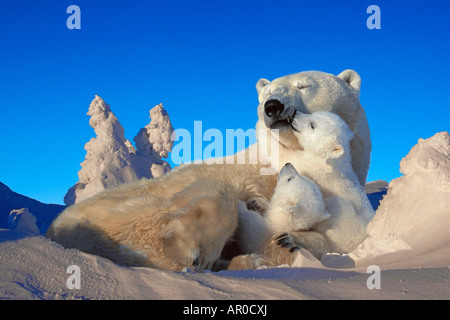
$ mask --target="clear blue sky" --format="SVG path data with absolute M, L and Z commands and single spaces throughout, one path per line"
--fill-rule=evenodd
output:
M 225 133 L 225 129 L 253 128 L 256 121 L 257 98 L 255 84 L 260 77 L 271 79 L 306 70 L 318 70 L 336 74 L 347 68 L 355 69 L 362 77 L 361 102 L 366 111 L 372 133 L 373 151 L 368 181 L 382 179 L 389 181 L 399 176 L 399 163 L 419 138 L 427 138 L 440 131 L 450 131 L 450 0 L 418 1 L 326 1 L 240 0 L 218 1 L 175 0 L 171 1 L 103 0 L 40 1 L 0 0 L 0 6 L 0 180 L 14 190 L 43 202 L 62 203 L 64 194 L 78 179 L 77 174 L 85 155 L 84 144 L 95 135 L 86 112 L 95 94 L 99 95 L 109 104 L 125 129 L 126 138 L 131 140 L 148 121 L 149 109 L 162 102 L 169 113 L 174 127 L 192 130 L 194 121 L 203 120 L 203 129 L 216 128 Z M 369 30 L 366 26 L 367 6 L 377 4 L 381 10 L 381 30 Z M 68 30 L 66 8 L 73 3 L 81 8 L 81 30 Z

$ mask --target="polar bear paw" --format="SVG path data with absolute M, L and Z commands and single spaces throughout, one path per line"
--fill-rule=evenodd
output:
M 287 250 L 291 253 L 295 253 L 297 249 L 303 248 L 311 252 L 316 258 L 320 260 L 321 256 L 325 254 L 329 251 L 328 244 L 324 236 L 318 232 L 312 231 L 292 231 L 294 232 L 284 233 L 275 237 L 269 245 L 273 247 L 276 242 L 277 247 L 278 246 Z
M 253 197 L 249 199 L 246 202 L 247 209 L 253 211 L 257 212 L 261 214 L 264 214 L 267 210 L 269 206 L 269 203 L 265 198 L 261 197 Z
M 293 252 L 300 249 L 300 248 L 301 247 L 294 243 L 295 240 L 293 236 L 288 233 L 283 233 L 275 238 L 275 240 L 278 246 L 289 249 L 289 252 Z

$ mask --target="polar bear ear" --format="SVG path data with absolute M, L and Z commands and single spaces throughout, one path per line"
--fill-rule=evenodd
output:
M 266 79 L 262 78 L 261 79 L 260 78 L 256 84 L 256 87 L 258 95 L 259 95 L 262 89 L 270 83 L 270 81 Z
M 361 82 L 361 78 L 357 72 L 353 70 L 347 69 L 340 73 L 337 77 L 344 81 L 349 87 L 355 91 L 358 96 L 359 96 L 360 92 Z

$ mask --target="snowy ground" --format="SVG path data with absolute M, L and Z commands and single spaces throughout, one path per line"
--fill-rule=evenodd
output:
M 348 256 L 328 255 L 319 262 L 306 251 L 300 250 L 293 268 L 283 267 L 256 270 L 224 271 L 213 273 L 168 272 L 147 268 L 128 268 L 119 266 L 106 259 L 73 249 L 66 249 L 41 235 L 35 235 L 18 230 L 0 229 L 0 299 L 217 299 L 445 299 L 450 300 L 450 139 L 449 133 L 443 132 L 418 143 L 402 161 L 400 165 L 403 176 L 390 182 L 388 193 L 381 203 L 374 218 L 367 227 L 368 238 Z M 67 272 L 67 267 L 77 265 L 80 271 L 80 289 L 68 289 L 73 275 Z M 379 267 L 380 273 L 367 273 L 367 268 L 374 265 Z M 380 288 L 369 289 L 368 285 L 380 284 Z
M 127 268 L 116 265 L 108 260 L 72 249 L 66 249 L 42 236 L 33 236 L 17 231 L 2 229 L 0 233 L 0 251 L 2 255 L 0 262 L 0 298 L 13 299 L 190 299 L 376 299 L 450 299 L 450 270 L 448 266 L 449 249 L 414 259 L 397 261 L 391 265 L 378 262 L 380 266 L 380 289 L 368 289 L 366 283 L 371 274 L 366 274 L 366 268 L 337 269 L 320 267 L 292 268 L 277 268 L 257 270 L 227 271 L 200 274 L 167 272 L 148 268 Z M 70 276 L 66 271 L 70 265 L 80 266 L 81 289 L 68 289 L 67 282 Z M 447 257 L 446 266 L 441 266 L 441 256 Z M 422 268 L 417 261 L 426 261 Z

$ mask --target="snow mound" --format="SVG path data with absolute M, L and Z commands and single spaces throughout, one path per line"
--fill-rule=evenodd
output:
M 124 137 L 124 129 L 112 111 L 109 105 L 100 97 L 96 95 L 90 105 L 87 115 L 91 116 L 89 123 L 96 133 L 96 137 L 91 139 L 85 146 L 87 153 L 85 159 L 81 164 L 82 169 L 78 172 L 79 180 L 74 186 L 70 188 L 64 198 L 65 205 L 71 205 L 90 197 L 97 193 L 113 186 L 136 181 L 142 178 L 150 178 L 158 176 L 170 170 L 170 165 L 161 157 L 167 157 L 173 145 L 171 137 L 173 131 L 168 114 L 163 108 L 161 103 L 150 111 L 151 123 L 141 130 L 135 138 L 137 149 Z
M 354 259 L 359 260 L 364 259 L 373 261 L 386 254 L 405 250 L 400 254 L 392 254 L 385 257 L 383 261 L 399 262 L 407 257 L 429 256 L 428 264 L 438 263 L 436 259 L 443 264 L 449 264 L 450 254 L 450 137 L 448 132 L 441 132 L 428 139 L 419 139 L 418 144 L 411 149 L 408 155 L 401 160 L 400 171 L 404 175 L 390 182 L 387 194 L 382 201 L 373 220 L 367 226 L 368 237 L 349 255 Z
M 37 218 L 30 212 L 29 212 L 28 208 L 24 208 L 20 209 L 17 209 L 10 212 L 8 223 L 10 229 L 28 233 L 35 234 L 39 234 L 39 230 L 36 224 Z

